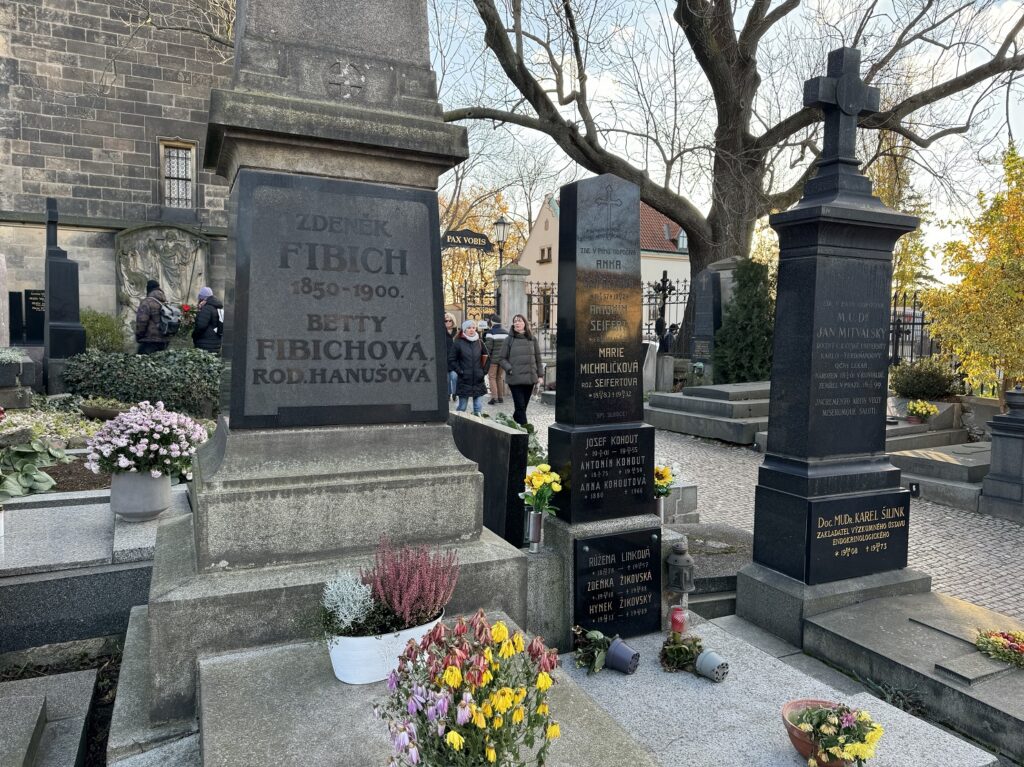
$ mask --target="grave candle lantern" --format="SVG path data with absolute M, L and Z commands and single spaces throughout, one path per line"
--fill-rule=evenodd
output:
M 667 557 L 668 573 L 668 589 L 679 593 L 684 597 L 689 593 L 695 590 L 694 569 L 694 561 L 688 550 L 688 541 L 684 535 L 682 540 L 673 544 L 671 554 Z

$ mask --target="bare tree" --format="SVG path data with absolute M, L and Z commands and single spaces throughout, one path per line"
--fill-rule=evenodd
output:
M 770 212 L 787 208 L 800 197 L 818 151 L 821 109 L 801 106 L 802 80 L 821 73 L 827 50 L 844 45 L 861 48 L 867 81 L 881 87 L 898 80 L 911 83 L 910 90 L 861 122 L 862 129 L 889 129 L 924 150 L 952 136 L 965 135 L 993 108 L 1001 107 L 999 89 L 1014 87 L 1014 73 L 1024 70 L 1024 13 L 1009 17 L 998 0 L 872 0 L 862 7 L 822 3 L 807 11 L 798 0 L 678 0 L 670 20 L 665 7 L 656 1 L 613 4 L 598 0 L 472 0 L 482 24 L 485 44 L 511 87 L 491 88 L 487 98 L 445 112 L 447 121 L 483 120 L 525 127 L 548 135 L 568 157 L 594 173 L 613 173 L 639 185 L 643 200 L 682 225 L 688 236 L 693 271 L 726 256 L 749 253 L 755 222 Z

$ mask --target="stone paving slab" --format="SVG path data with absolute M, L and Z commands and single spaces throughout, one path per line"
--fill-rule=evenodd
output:
M 867 711 L 886 728 L 871 767 L 906 767 L 908 754 L 913 754 L 914 764 L 966 767 L 991 767 L 998 764 L 996 757 L 951 734 L 862 692 L 851 696 L 805 674 L 707 622 L 693 629 L 704 639 L 705 647 L 718 651 L 730 664 L 729 677 L 720 685 L 687 673 L 665 673 L 659 665 L 658 655 L 664 634 L 650 634 L 628 640 L 641 655 L 640 668 L 630 677 L 607 671 L 588 677 L 585 670 L 572 667 L 571 655 L 562 657 L 570 677 L 636 739 L 648 746 L 663 767 L 737 767 L 800 767 L 807 764 L 791 746 L 781 720 L 781 708 L 789 699 L 812 698 L 839 701 Z
M 15 509 L 5 511 L 5 536 L 0 539 L 0 577 L 78 568 L 110 563 L 113 539 L 113 522 L 109 503 L 67 507 Z
M 186 486 L 178 485 L 172 488 L 171 506 L 155 519 L 139 522 L 129 522 L 114 514 L 113 562 L 117 564 L 152 560 L 155 546 L 157 528 L 163 519 L 191 512 Z
M 933 577 L 933 589 L 1024 621 L 1024 556 L 1024 526 L 1007 521 L 941 505 L 922 499 L 911 499 L 909 567 L 926 572 Z M 722 523 L 753 531 L 754 492 L 763 456 L 747 448 L 665 431 L 658 429 L 655 439 L 655 459 L 660 464 L 679 464 L 683 479 L 698 485 L 698 511 L 702 523 Z M 527 417 L 536 426 L 541 443 L 547 445 L 547 427 L 554 422 L 554 407 L 531 399 Z M 484 413 L 511 412 L 511 405 L 507 402 L 502 405 L 485 406 Z
M 23 767 L 34 764 L 39 742 L 45 726 L 46 714 L 44 695 L 22 695 L 0 699 L 0 767 Z

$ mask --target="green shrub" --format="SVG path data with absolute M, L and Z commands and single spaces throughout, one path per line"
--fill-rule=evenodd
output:
M 946 359 L 936 356 L 930 356 L 908 364 L 901 364 L 890 368 L 889 385 L 897 396 L 913 399 L 928 400 L 941 399 L 955 393 L 959 384 L 958 379 Z
M 220 379 L 223 363 L 218 356 L 195 348 L 184 350 L 173 349 L 151 355 L 136 355 L 120 353 L 104 353 L 92 350 L 69 359 L 64 369 L 63 380 L 68 391 L 83 397 L 106 397 L 129 403 L 162 401 L 167 409 L 201 417 L 216 409 L 219 397 Z
M 125 328 L 118 317 L 99 312 L 95 310 L 86 308 L 81 310 L 80 315 L 81 322 L 86 332 L 86 341 L 87 349 L 110 353 L 126 351 L 129 339 Z
M 768 380 L 771 372 L 772 350 L 775 309 L 768 266 L 746 258 L 740 261 L 735 272 L 736 288 L 732 299 L 726 307 L 721 327 L 716 334 L 713 355 L 713 374 L 715 383 L 740 383 Z

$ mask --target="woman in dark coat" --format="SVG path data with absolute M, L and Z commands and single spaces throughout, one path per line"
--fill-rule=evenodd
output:
M 458 400 L 457 411 L 465 412 L 468 398 L 473 398 L 473 415 L 482 415 L 483 399 L 486 394 L 485 376 L 486 372 L 481 363 L 481 357 L 483 353 L 483 344 L 477 332 L 475 323 L 470 319 L 462 323 L 462 332 L 454 341 L 448 357 L 449 369 L 456 372 L 458 381 L 456 389 Z
M 513 419 L 522 426 L 527 423 L 526 410 L 534 388 L 539 383 L 543 383 L 541 358 L 539 346 L 525 317 L 520 314 L 513 316 L 511 332 L 498 353 L 496 361 L 506 372 L 506 382 L 511 392 L 514 404 Z
M 459 329 L 455 317 L 450 313 L 444 312 L 444 329 L 446 341 L 446 357 L 450 357 L 452 351 L 454 340 L 459 334 Z M 448 369 L 449 389 L 449 396 L 452 401 L 456 401 L 456 389 L 458 381 L 456 372 L 449 365 Z
M 192 336 L 194 347 L 216 354 L 220 353 L 222 341 L 223 325 L 222 317 L 223 303 L 215 297 L 211 288 L 203 286 L 198 293 L 199 308 Z

